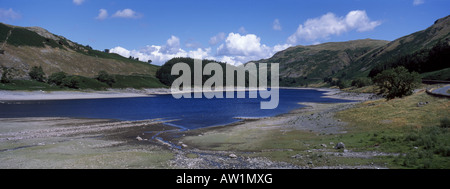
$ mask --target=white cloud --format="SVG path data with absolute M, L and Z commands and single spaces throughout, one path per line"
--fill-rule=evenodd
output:
M 234 65 L 239 65 L 254 60 L 258 60 L 271 57 L 277 52 L 285 49 L 291 46 L 290 44 L 276 45 L 272 48 L 260 43 L 261 39 L 257 36 L 253 34 L 242 35 L 237 33 L 230 33 L 222 44 L 214 51 L 210 48 L 198 48 L 194 50 L 186 51 L 180 47 L 180 39 L 175 36 L 171 36 L 164 45 L 149 45 L 138 50 L 129 50 L 119 46 L 111 49 L 110 52 L 119 54 L 125 57 L 131 57 L 139 58 L 139 60 L 144 61 L 152 60 L 152 64 L 161 65 L 167 61 L 175 57 L 188 57 L 200 59 L 209 59 L 228 63 Z
M 80 4 L 84 3 L 85 0 L 73 0 L 73 3 L 77 5 L 82 5 Z
M 211 45 L 216 45 L 221 42 L 225 39 L 226 35 L 224 32 L 221 32 L 216 35 L 210 38 L 209 43 Z
M 281 31 L 282 29 L 281 24 L 279 20 L 280 19 L 275 19 L 273 23 L 273 30 Z
M 0 8 L 0 20 L 3 20 L 18 19 L 22 16 L 20 14 L 16 12 L 11 8 L 7 9 L 8 10 Z
M 297 44 L 301 41 L 306 41 L 310 42 L 319 39 L 323 39 L 327 38 L 332 35 L 340 35 L 349 31 L 354 30 L 361 32 L 369 31 L 380 25 L 382 23 L 379 21 L 371 21 L 364 10 L 355 10 L 350 12 L 344 17 L 338 17 L 332 13 L 328 13 L 323 15 L 319 18 L 308 19 L 304 24 L 300 24 L 296 32 L 292 35 L 287 40 L 289 44 Z
M 261 44 L 261 39 L 254 34 L 241 35 L 238 33 L 230 33 L 225 41 L 225 43 L 220 45 L 217 49 L 216 60 L 218 60 L 229 63 L 234 65 L 238 65 L 252 60 L 256 60 L 268 58 L 272 56 L 277 52 L 285 49 L 291 46 L 290 44 L 278 45 L 273 46 L 275 47 L 270 47 L 264 44 Z
M 170 39 L 167 40 L 166 45 L 165 45 L 161 48 L 161 52 L 162 52 L 166 54 L 174 54 L 180 51 L 180 39 L 177 37 L 172 35 Z
M 425 3 L 424 0 L 414 0 L 413 3 L 414 6 L 417 6 L 422 4 Z
M 268 49 L 268 47 L 264 45 L 261 45 L 260 41 L 261 39 L 255 35 L 253 34 L 241 35 L 238 33 L 230 33 L 225 41 L 225 44 L 220 45 L 217 50 L 218 54 L 221 55 L 231 55 L 246 56 L 250 56 L 264 54 Z
M 129 57 L 131 56 L 137 58 L 142 61 L 152 60 L 152 64 L 161 65 L 167 61 L 173 58 L 178 57 L 188 57 L 202 59 L 213 59 L 215 58 L 210 56 L 211 48 L 201 49 L 203 48 L 197 48 L 196 50 L 186 51 L 180 48 L 180 39 L 175 36 L 171 36 L 166 42 L 166 44 L 162 46 L 154 45 L 149 45 L 138 50 L 129 50 L 119 46 L 111 49 L 110 50 L 111 53 L 116 53 L 125 57 Z
M 100 9 L 99 12 L 98 16 L 95 18 L 98 20 L 103 20 L 107 18 L 108 17 L 108 13 L 107 10 L 103 9 Z
M 138 18 L 142 17 L 142 15 L 136 12 L 131 9 L 122 9 L 124 10 L 119 10 L 113 15 L 112 16 L 112 17 L 121 18 Z

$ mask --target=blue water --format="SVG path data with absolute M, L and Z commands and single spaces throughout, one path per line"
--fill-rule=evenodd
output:
M 239 98 L 229 99 L 225 98 L 221 99 L 194 98 L 188 99 L 176 99 L 169 95 L 158 95 L 154 97 L 123 98 L 105 99 L 62 100 L 33 101 L 9 102 L 0 104 L 0 118 L 7 118 L 32 117 L 65 117 L 88 118 L 100 118 L 124 120 L 141 120 L 159 118 L 171 120 L 176 119 L 178 120 L 170 123 L 186 129 L 191 129 L 228 124 L 238 121 L 237 117 L 262 117 L 275 116 L 302 107 L 298 102 L 315 102 L 328 103 L 351 102 L 347 100 L 324 98 L 323 92 L 315 90 L 291 89 L 280 89 L 279 97 L 279 104 L 278 108 L 271 110 L 260 110 L 260 101 L 269 101 L 269 99 L 263 99 L 259 98 L 255 99 L 250 98 L 238 99 Z

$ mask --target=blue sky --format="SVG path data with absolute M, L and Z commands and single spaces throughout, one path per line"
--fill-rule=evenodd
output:
M 201 0 L 193 1 L 171 0 L 159 1 L 137 0 L 0 0 L 0 22 L 14 25 L 43 27 L 53 33 L 64 36 L 74 41 L 100 50 L 108 49 L 125 56 L 135 56 L 143 60 L 152 59 L 155 64 L 162 64 L 169 59 L 176 56 L 189 56 L 195 58 L 207 58 L 237 64 L 272 56 L 276 52 L 293 45 L 305 45 L 370 38 L 375 39 L 392 40 L 429 27 L 436 19 L 449 15 L 450 0 L 348 0 L 344 1 L 330 0 L 301 1 L 297 0 L 278 0 L 274 1 L 256 0 Z

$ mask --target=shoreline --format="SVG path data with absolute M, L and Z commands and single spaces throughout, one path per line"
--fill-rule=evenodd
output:
M 63 100 L 86 99 L 118 98 L 150 97 L 152 97 L 155 95 L 168 95 L 172 94 L 170 89 L 166 88 L 156 88 L 154 89 L 111 89 L 104 91 L 92 91 L 88 90 L 82 91 L 12 91 L 0 90 L 0 101 L 24 101 L 47 100 Z M 362 100 L 368 98 L 366 97 L 361 98 L 361 95 L 351 95 L 351 93 L 347 93 L 342 91 L 338 89 L 324 88 L 311 88 L 289 87 L 279 87 L 279 89 L 309 90 L 325 91 L 325 95 L 324 98 L 331 98 L 351 100 Z M 243 91 L 258 90 L 256 89 L 245 89 L 237 88 L 233 91 Z M 230 90 L 224 89 L 223 92 L 229 91 Z M 374 95 L 368 94 L 365 96 L 372 96 Z M 215 92 L 213 91 L 204 91 L 207 92 Z

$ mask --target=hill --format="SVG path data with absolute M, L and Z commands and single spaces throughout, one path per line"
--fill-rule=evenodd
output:
M 42 66 L 43 70 L 48 76 L 53 73 L 62 71 L 72 75 L 88 77 L 93 77 L 103 70 L 111 74 L 120 75 L 148 75 L 154 78 L 156 72 L 159 67 L 148 63 L 126 58 L 114 53 L 109 53 L 92 49 L 89 45 L 81 45 L 64 37 L 53 34 L 42 28 L 36 27 L 22 27 L 9 25 L 0 23 L 0 67 L 11 68 L 13 78 L 22 79 L 28 78 L 27 74 L 33 66 Z
M 435 58 L 444 56 L 449 54 L 448 50 L 443 49 L 450 44 L 450 16 L 449 16 L 436 20 L 433 25 L 428 28 L 397 39 L 378 49 L 367 54 L 362 57 L 348 68 L 344 71 L 351 73 L 348 78 L 358 76 L 368 76 L 371 71 L 374 72 L 374 68 L 378 69 L 383 68 L 395 67 L 395 65 L 407 56 L 416 56 L 422 54 L 418 56 L 429 56 Z M 412 71 L 417 71 L 421 73 L 436 71 L 441 69 L 450 67 L 450 63 L 446 62 L 447 65 L 436 66 L 419 61 L 417 62 L 410 62 L 405 64 L 409 64 L 424 64 L 420 70 L 409 68 Z M 442 50 L 442 52 L 438 52 L 438 48 Z M 377 74 L 376 73 L 372 73 L 371 75 Z M 403 65 L 403 66 L 407 67 L 409 66 Z M 438 53 L 433 55 L 436 52 Z
M 281 85 L 293 85 L 305 82 L 317 81 L 334 74 L 348 67 L 358 61 L 363 56 L 389 43 L 388 41 L 368 39 L 358 40 L 344 42 L 334 42 L 308 46 L 299 46 L 291 47 L 283 51 L 278 52 L 272 58 L 255 61 L 257 62 L 280 63 L 280 69 Z
M 349 41 L 347 42 L 336 42 L 307 46 L 295 46 L 279 52 L 269 59 L 258 60 L 254 62 L 280 63 L 280 85 L 285 86 L 298 86 L 310 83 L 316 83 L 321 81 L 325 78 L 336 78 L 350 80 L 357 78 L 371 76 L 385 69 L 400 66 L 405 66 L 411 71 L 416 71 L 429 78 L 447 79 L 450 74 L 448 69 L 450 66 L 448 59 L 450 40 L 450 16 L 439 19 L 431 26 L 424 30 L 413 33 L 390 42 L 386 41 L 369 39 Z

